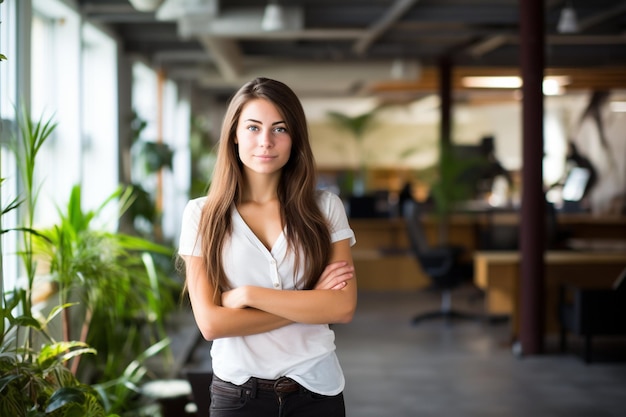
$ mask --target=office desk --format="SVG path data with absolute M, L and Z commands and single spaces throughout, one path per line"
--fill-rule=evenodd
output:
M 428 285 L 429 279 L 423 273 L 409 252 L 409 245 L 405 222 L 402 218 L 386 218 L 358 219 L 350 218 L 350 224 L 355 233 L 357 242 L 353 250 L 357 272 L 361 289 L 384 290 L 414 290 Z M 448 243 L 465 248 L 462 260 L 469 266 L 475 261 L 474 252 L 481 249 L 481 231 L 490 225 L 514 226 L 519 224 L 519 214 L 514 212 L 476 212 L 452 214 L 448 219 L 447 239 Z M 570 239 L 593 239 L 608 240 L 623 239 L 626 234 L 626 217 L 596 217 L 580 214 L 559 214 L 558 221 Z M 423 226 L 430 244 L 435 245 L 440 242 L 440 219 L 432 213 L 424 216 Z M 507 304 L 505 300 L 495 301 L 497 313 L 500 304 Z M 510 307 L 504 309 L 505 313 L 510 311 Z
M 609 288 L 626 265 L 626 252 L 570 251 L 548 251 L 545 256 L 545 305 L 545 327 L 546 333 L 552 333 L 558 331 L 557 308 L 559 286 L 564 283 L 571 283 L 588 287 Z M 485 305 L 486 313 L 493 315 L 511 315 L 512 335 L 516 339 L 520 328 L 520 304 L 521 300 L 520 263 L 521 257 L 519 251 L 499 252 L 477 251 L 474 256 L 474 283 L 486 293 Z
M 418 263 L 409 250 L 410 246 L 404 220 L 399 218 L 392 219 L 350 219 L 350 224 L 356 235 L 356 244 L 352 251 L 359 289 L 366 290 L 418 290 L 430 285 L 430 279 L 422 270 Z M 459 216 L 452 219 L 453 231 L 449 236 L 450 243 L 467 248 L 471 248 L 475 246 L 474 222 L 466 216 Z M 425 231 L 431 244 L 436 244 L 438 240 L 438 222 L 431 216 L 425 220 Z M 473 252 L 469 250 L 464 253 L 463 260 L 471 266 Z

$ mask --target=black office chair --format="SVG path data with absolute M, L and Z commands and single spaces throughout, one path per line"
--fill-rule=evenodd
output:
M 412 319 L 412 323 L 416 324 L 422 320 L 434 318 L 443 318 L 448 322 L 452 319 L 477 319 L 477 315 L 466 313 L 452 309 L 451 296 L 452 290 L 462 284 L 465 277 L 463 270 L 459 262 L 459 258 L 463 251 L 461 247 L 451 246 L 444 246 L 432 247 L 428 243 L 422 226 L 420 204 L 413 200 L 403 203 L 403 216 L 405 220 L 412 253 L 424 272 L 431 280 L 431 287 L 441 293 L 441 304 L 439 310 L 424 313 L 417 315 Z

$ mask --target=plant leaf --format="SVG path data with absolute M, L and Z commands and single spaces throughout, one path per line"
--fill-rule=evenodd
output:
M 45 410 L 48 414 L 66 405 L 71 403 L 80 404 L 84 403 L 85 399 L 85 393 L 81 389 L 73 387 L 62 387 L 57 390 L 51 395 L 47 406 Z

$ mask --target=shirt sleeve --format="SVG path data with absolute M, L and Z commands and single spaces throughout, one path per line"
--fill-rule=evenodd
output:
M 350 239 L 350 246 L 353 246 L 356 242 L 355 235 L 349 224 L 344 205 L 338 195 L 328 191 L 321 191 L 319 197 L 320 207 L 325 215 L 329 223 L 331 235 L 331 240 L 333 243 L 345 239 Z
M 192 256 L 201 256 L 202 241 L 201 236 L 198 235 L 198 229 L 203 206 L 206 199 L 206 197 L 190 200 L 183 211 L 181 233 L 179 239 L 179 244 L 178 251 L 179 255 Z

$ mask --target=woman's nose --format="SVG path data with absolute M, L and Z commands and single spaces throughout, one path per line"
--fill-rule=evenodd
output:
M 273 134 L 271 130 L 263 130 L 259 136 L 259 145 L 263 147 L 269 147 L 273 146 Z

